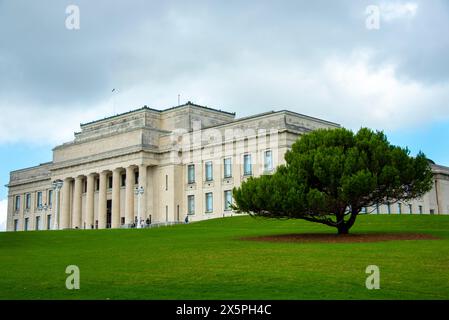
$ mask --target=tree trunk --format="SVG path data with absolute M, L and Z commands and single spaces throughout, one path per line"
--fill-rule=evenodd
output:
M 349 229 L 348 225 L 342 222 L 337 228 L 338 228 L 338 234 L 340 235 L 344 234 L 348 234 L 349 233 Z
M 338 232 L 339 235 L 344 234 L 348 234 L 349 232 L 349 230 L 353 225 L 359 212 L 359 210 L 357 209 L 353 209 L 350 218 L 345 223 L 344 218 L 345 217 L 342 217 L 337 226 Z

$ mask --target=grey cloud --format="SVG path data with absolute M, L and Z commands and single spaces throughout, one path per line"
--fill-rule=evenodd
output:
M 108 98 L 113 87 L 131 91 L 138 87 L 146 87 L 150 93 L 135 97 L 128 103 L 153 104 L 188 87 L 199 100 L 202 93 L 222 91 L 232 96 L 218 104 L 234 103 L 239 107 L 249 102 L 254 105 L 242 111 L 250 113 L 273 104 L 300 101 L 301 87 L 291 92 L 270 87 L 275 81 L 281 88 L 283 79 L 265 81 L 259 78 L 253 84 L 247 72 L 262 70 L 258 77 L 283 76 L 267 71 L 277 67 L 283 68 L 289 63 L 301 66 L 292 70 L 307 79 L 330 55 L 345 56 L 357 48 L 371 48 L 378 53 L 371 61 L 374 67 L 394 62 L 398 65 L 399 76 L 407 79 L 435 83 L 446 83 L 449 78 L 449 63 L 446 56 L 449 46 L 447 34 L 449 10 L 445 1 L 419 1 L 418 15 L 410 22 L 399 21 L 382 24 L 380 31 L 366 31 L 364 10 L 372 1 L 107 1 L 37 1 L 3 0 L 0 4 L 0 101 L 18 105 L 25 104 L 41 108 L 74 106 L 87 108 Z M 79 5 L 81 12 L 81 31 L 69 31 L 64 28 L 65 7 L 71 3 Z M 216 101 L 210 96 L 205 103 L 211 104 Z M 240 85 L 245 87 L 235 87 L 233 79 Z M 239 81 L 248 78 L 246 82 Z

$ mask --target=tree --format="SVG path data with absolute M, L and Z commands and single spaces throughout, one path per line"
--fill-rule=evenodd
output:
M 419 197 L 431 189 L 433 177 L 428 160 L 421 151 L 416 157 L 411 157 L 409 149 L 391 145 L 383 132 L 376 132 L 362 127 L 356 134 L 344 128 L 337 129 L 320 129 L 304 135 L 295 142 L 285 156 L 286 164 L 279 166 L 275 173 L 254 178 L 252 177 L 242 183 L 240 187 L 232 189 L 235 202 L 233 208 L 238 212 L 246 212 L 251 215 L 275 218 L 296 218 L 324 224 L 338 229 L 338 234 L 348 234 L 362 208 L 371 207 L 380 203 L 405 201 Z

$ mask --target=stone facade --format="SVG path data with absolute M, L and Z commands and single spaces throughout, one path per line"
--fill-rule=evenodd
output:
M 338 124 L 288 111 L 269 112 L 245 118 L 235 119 L 235 114 L 190 103 L 161 111 L 146 107 L 111 117 L 81 125 L 81 131 L 75 133 L 74 140 L 53 148 L 53 161 L 38 166 L 11 172 L 9 185 L 7 231 L 79 228 L 83 229 L 132 227 L 137 225 L 177 223 L 185 221 L 186 217 L 191 221 L 228 216 L 233 214 L 229 207 L 231 190 L 249 176 L 269 174 L 284 161 L 284 154 L 300 135 L 318 128 L 336 128 Z M 422 198 L 411 203 L 413 213 L 449 214 L 449 168 L 434 165 L 435 179 L 434 189 Z M 390 207 L 390 213 L 397 213 L 399 206 L 395 204 Z M 62 181 L 62 188 L 54 188 L 54 181 Z M 409 204 L 402 204 L 404 213 L 408 213 Z M 381 206 L 379 212 L 389 212 Z

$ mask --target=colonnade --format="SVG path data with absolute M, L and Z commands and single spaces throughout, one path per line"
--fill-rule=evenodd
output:
M 135 172 L 138 168 L 138 187 L 143 187 L 146 191 L 147 181 L 147 165 L 132 165 L 125 168 L 120 167 L 112 170 L 106 170 L 99 172 L 92 172 L 87 174 L 64 178 L 61 193 L 61 202 L 59 224 L 59 229 L 76 228 L 84 228 L 89 229 L 98 227 L 99 229 L 110 228 L 119 228 L 121 224 L 120 200 L 121 179 L 123 172 L 126 172 L 124 214 L 125 220 L 125 224 L 131 224 L 135 222 L 135 210 L 134 206 L 135 188 Z M 107 221 L 108 180 L 112 174 L 112 184 L 111 197 L 112 201 L 110 226 Z M 95 221 L 95 205 L 96 179 L 99 179 L 98 194 L 98 212 L 97 221 Z M 82 200 L 83 192 L 83 188 L 86 194 L 84 222 L 83 219 L 83 204 Z M 146 203 L 145 198 L 145 191 L 141 196 L 142 205 Z M 86 183 L 86 187 L 84 189 L 84 183 Z M 73 194 L 71 190 L 73 184 Z

